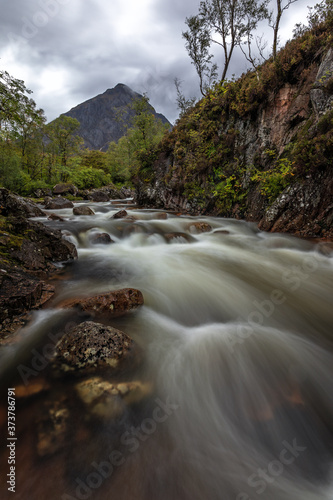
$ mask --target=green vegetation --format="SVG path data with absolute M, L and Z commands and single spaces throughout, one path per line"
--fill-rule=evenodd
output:
M 43 111 L 36 108 L 35 102 L 29 97 L 31 91 L 25 87 L 24 82 L 11 77 L 6 71 L 0 71 L 0 185 L 20 194 L 29 195 L 38 189 L 52 188 L 56 183 L 63 182 L 73 183 L 80 189 L 96 188 L 115 183 L 119 184 L 130 183 L 132 178 L 140 168 L 145 168 L 146 163 L 151 161 L 154 156 L 154 150 L 168 127 L 155 119 L 148 98 L 137 99 L 132 105 L 135 112 L 132 125 L 125 136 L 116 144 L 112 142 L 107 153 L 85 149 L 82 140 L 78 134 L 80 124 L 76 119 L 63 115 L 46 125 Z
M 110 169 L 112 181 L 116 183 L 127 183 L 140 172 L 145 172 L 156 158 L 157 147 L 169 127 L 163 124 L 161 120 L 157 120 L 154 116 L 148 98 L 145 94 L 143 98 L 134 100 L 132 107 L 135 113 L 132 121 L 132 125 L 127 131 L 126 135 L 121 138 L 117 144 L 111 141 L 107 154 L 107 159 Z
M 267 132 L 267 137 L 257 142 L 256 128 L 260 114 L 264 111 L 269 114 L 268 102 L 274 102 L 282 90 L 299 88 L 299 93 L 294 96 L 295 100 L 309 94 L 321 60 L 333 43 L 333 29 L 332 0 L 324 0 L 310 15 L 309 27 L 298 27 L 293 38 L 284 48 L 254 71 L 249 71 L 236 80 L 224 81 L 217 84 L 195 105 L 182 109 L 182 114 L 173 130 L 165 136 L 158 147 L 158 159 L 146 164 L 146 172 L 140 176 L 140 186 L 154 184 L 158 178 L 159 185 L 171 186 L 176 195 L 185 197 L 196 211 L 230 216 L 236 206 L 239 214 L 245 210 L 250 196 L 258 192 L 261 203 L 267 208 L 286 187 L 295 182 L 302 182 L 309 176 L 333 167 L 333 110 L 318 118 L 314 110 L 307 115 L 298 114 L 290 118 L 289 130 L 294 131 L 287 146 L 281 149 L 281 143 L 274 144 Z M 326 96 L 332 95 L 332 74 L 326 74 L 319 85 Z M 251 141 L 256 144 L 255 153 L 251 154 Z M 163 163 L 164 169 L 158 168 Z

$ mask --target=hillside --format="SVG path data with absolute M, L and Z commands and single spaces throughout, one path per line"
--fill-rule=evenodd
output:
M 333 74 L 332 19 L 306 31 L 289 42 L 279 53 L 275 61 L 269 60 L 259 68 L 258 73 L 249 71 L 236 81 L 220 83 L 182 117 L 160 145 L 155 162 L 144 167 L 136 180 L 137 200 L 141 205 L 180 210 L 193 214 L 215 215 L 238 218 L 258 222 L 261 229 L 275 231 L 284 231 L 306 236 L 332 236 L 333 206 Z
M 131 103 L 142 96 L 123 84 L 118 84 L 113 88 L 107 90 L 103 93 L 78 105 L 63 115 L 77 119 L 80 123 L 80 128 L 78 133 L 84 140 L 85 147 L 94 150 L 106 151 L 108 147 L 109 142 L 113 141 L 117 142 L 126 132 L 126 129 L 131 126 L 131 119 L 134 115 L 134 111 L 130 107 Z M 171 125 L 165 116 L 156 112 L 152 106 L 152 113 L 163 122 Z

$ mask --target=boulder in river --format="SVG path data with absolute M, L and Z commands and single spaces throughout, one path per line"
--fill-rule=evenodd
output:
M 113 241 L 108 233 L 95 233 L 91 238 L 91 243 L 94 244 L 103 244 L 105 245 L 110 244 L 115 242 Z
M 83 206 L 77 206 L 73 208 L 73 214 L 78 216 L 83 215 L 89 216 L 90 215 L 95 215 L 95 213 L 90 207 L 86 205 L 81 205 Z
M 119 211 L 110 218 L 112 219 L 122 219 L 128 216 L 128 214 L 126 210 L 121 210 Z
M 109 317 L 119 316 L 136 309 L 144 304 L 144 299 L 142 294 L 138 289 L 126 288 L 119 290 L 113 291 L 89 297 L 85 297 L 72 299 L 69 299 L 59 304 L 59 307 L 66 308 L 77 308 L 81 311 L 85 312 L 89 312 L 95 315 L 97 314 Z
M 74 327 L 67 332 L 56 345 L 55 349 L 55 353 L 52 363 L 53 369 L 65 373 L 73 373 L 76 375 L 84 375 L 95 372 L 99 370 L 118 374 L 121 370 L 135 366 L 139 360 L 139 349 L 131 338 L 125 333 L 112 327 L 90 321 L 86 321 Z
M 58 184 L 53 187 L 53 194 L 56 195 L 64 195 L 68 194 L 76 196 L 78 189 L 75 185 L 68 183 L 64 183 L 66 184 Z
M 94 202 L 106 202 L 110 200 L 110 194 L 105 190 L 97 190 L 90 192 L 88 195 L 88 199 Z
M 71 201 L 64 198 L 60 196 L 57 196 L 59 197 L 48 199 L 46 200 L 45 205 L 45 209 L 50 210 L 55 210 L 68 208 L 72 208 L 75 206 L 74 205 Z

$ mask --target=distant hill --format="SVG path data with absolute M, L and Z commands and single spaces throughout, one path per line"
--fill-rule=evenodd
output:
M 76 118 L 81 124 L 78 134 L 83 138 L 87 148 L 97 150 L 106 151 L 110 142 L 113 141 L 117 142 L 126 132 L 126 129 L 131 126 L 131 119 L 135 112 L 128 106 L 136 99 L 142 97 L 139 93 L 135 92 L 126 85 L 120 83 L 113 88 L 105 91 L 105 92 L 78 105 L 63 115 Z M 153 114 L 163 122 L 171 125 L 165 116 L 156 112 L 154 108 L 151 107 Z

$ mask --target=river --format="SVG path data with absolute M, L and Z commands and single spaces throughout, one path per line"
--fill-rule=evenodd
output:
M 131 380 L 144 380 L 153 386 L 152 394 L 142 403 L 129 409 L 119 420 L 90 421 L 80 408 L 70 414 L 70 430 L 61 449 L 43 458 L 36 456 L 36 434 L 42 406 L 71 398 L 72 382 L 57 380 L 48 390 L 17 402 L 16 489 L 14 496 L 6 489 L 2 478 L 3 498 L 73 499 L 168 500 L 321 500 L 333 498 L 333 393 L 332 388 L 333 250 L 327 246 L 286 235 L 260 232 L 254 223 L 211 217 L 191 217 L 151 210 L 139 210 L 128 201 L 124 204 L 88 203 L 96 215 L 74 217 L 71 208 L 57 211 L 65 221 L 40 220 L 52 227 L 62 229 L 64 236 L 77 245 L 79 259 L 62 267 L 55 298 L 49 307 L 34 314 L 30 323 L 21 333 L 22 341 L 7 349 L 2 357 L 2 370 L 11 385 L 22 383 L 15 372 L 18 364 L 27 361 L 32 349 L 45 343 L 49 332 L 76 319 L 55 306 L 63 299 L 129 287 L 141 290 L 146 304 L 136 312 L 111 321 L 112 325 L 130 335 L 143 350 L 144 364 L 131 375 Z M 115 243 L 93 245 L 94 235 L 107 232 Z M 113 215 L 125 207 L 132 219 L 111 219 Z M 9 470 L 4 458 L 9 449 L 2 452 L 2 476 Z

